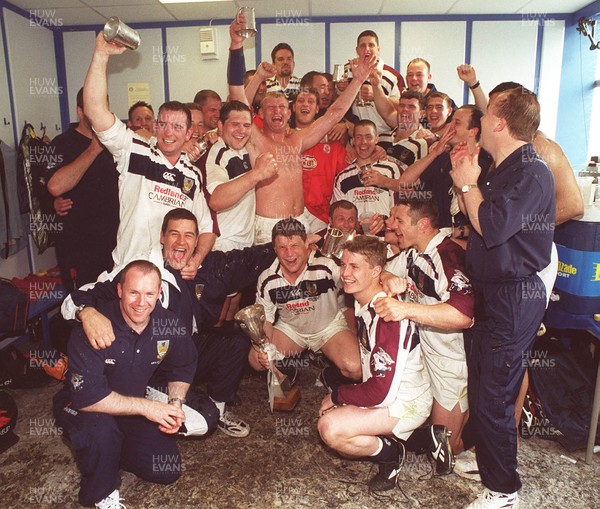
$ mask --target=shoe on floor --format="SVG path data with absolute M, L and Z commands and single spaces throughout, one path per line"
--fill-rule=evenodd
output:
M 368 487 L 370 492 L 381 492 L 393 489 L 396 485 L 398 475 L 403 465 L 406 453 L 404 445 L 402 442 L 398 442 L 398 449 L 399 455 L 397 461 L 391 461 L 378 463 L 379 472 L 368 481 Z
M 515 493 L 507 494 L 493 491 L 486 488 L 483 493 L 479 495 L 477 499 L 470 503 L 465 509 L 519 509 L 520 505 L 517 491 Z
M 475 453 L 469 450 L 466 450 L 455 456 L 454 472 L 461 477 L 481 483 L 481 479 Z
M 240 438 L 248 436 L 250 432 L 250 427 L 247 423 L 236 416 L 233 413 L 226 410 L 219 419 L 218 424 L 218 428 L 227 435 L 234 437 L 240 437 Z
M 119 491 L 120 490 L 116 489 L 105 498 L 95 504 L 96 509 L 127 509 L 120 501 Z
M 452 473 L 454 466 L 454 458 L 449 440 L 451 433 L 445 426 L 435 424 L 430 426 L 430 432 L 432 440 L 432 448 L 430 452 L 431 457 L 436 461 L 436 475 L 446 475 Z

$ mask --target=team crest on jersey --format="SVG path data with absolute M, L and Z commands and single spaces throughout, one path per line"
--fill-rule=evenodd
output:
M 425 286 L 425 280 L 426 276 L 424 272 L 423 271 L 419 271 L 416 282 L 417 284 L 417 288 L 422 292 Z
M 303 169 L 308 170 L 312 170 L 316 168 L 317 166 L 317 161 L 315 157 L 311 155 L 303 155 L 302 158 L 302 165 Z
M 455 268 L 454 273 L 451 279 L 449 287 L 449 291 L 455 291 L 462 294 L 467 295 L 472 294 L 472 287 L 470 282 L 466 276 L 459 270 Z
M 318 287 L 316 283 L 314 282 L 307 282 L 306 285 L 307 292 L 309 297 L 316 297 L 318 294 Z
M 193 187 L 194 183 L 193 179 L 189 177 L 184 177 L 183 186 L 183 191 L 185 194 L 189 194 L 189 193 Z
M 371 362 L 373 366 L 373 370 L 375 374 L 375 377 L 385 377 L 387 371 L 391 371 L 394 361 L 391 356 L 380 347 L 379 347 L 377 352 L 373 353 Z
M 324 153 L 329 154 L 331 152 L 331 148 L 329 144 L 327 144 L 327 143 L 323 145 L 323 149 Z
M 71 377 L 71 384 L 72 386 L 74 391 L 80 391 L 83 387 L 84 380 L 82 375 L 74 373 L 72 373 L 70 379 Z
M 162 360 L 165 356 L 167 353 L 169 345 L 169 340 L 160 340 L 162 341 L 157 341 L 157 359 Z

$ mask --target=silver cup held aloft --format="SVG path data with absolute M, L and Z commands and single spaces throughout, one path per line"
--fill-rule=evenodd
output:
M 117 17 L 110 17 L 107 21 L 104 27 L 103 32 L 104 39 L 108 42 L 112 42 L 119 45 L 123 46 L 132 50 L 136 50 L 139 46 L 141 42 L 141 38 L 139 32 L 124 23 Z
M 237 33 L 239 35 L 245 38 L 254 37 L 257 32 L 256 28 L 255 11 L 254 7 L 242 6 L 238 11 L 236 15 L 236 21 L 240 22 L 240 16 L 243 15 L 245 19 L 243 26 Z
M 334 69 L 332 74 L 333 76 L 333 81 L 335 82 L 339 82 L 346 81 L 347 79 L 347 73 L 344 64 L 334 64 Z

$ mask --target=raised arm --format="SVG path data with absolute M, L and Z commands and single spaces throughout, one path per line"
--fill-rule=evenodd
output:
M 243 52 L 243 43 L 245 39 L 237 33 L 242 27 L 242 23 L 246 19 L 240 14 L 240 20 L 234 19 L 229 28 L 230 40 L 229 55 L 227 73 L 227 79 L 229 87 L 229 99 L 239 101 L 249 106 L 250 104 L 247 98 L 244 87 L 244 79 L 246 70 L 245 65 L 245 58 Z M 257 77 L 258 71 L 253 78 Z
M 488 99 L 487 95 L 482 88 L 476 74 L 474 67 L 468 64 L 462 64 L 457 67 L 458 77 L 468 86 L 472 93 L 475 101 L 475 105 L 484 111 L 487 109 Z
M 390 99 L 385 93 L 381 84 L 381 73 L 377 71 L 373 71 L 370 81 L 373 87 L 373 98 L 376 109 L 379 114 L 390 127 L 393 128 L 397 126 L 397 120 L 396 111 L 397 101 Z
M 115 119 L 109 108 L 108 101 L 107 70 L 108 63 L 110 56 L 120 54 L 124 52 L 126 48 L 106 41 L 100 32 L 96 38 L 94 53 L 84 84 L 84 112 L 89 119 L 95 131 L 100 132 L 107 130 L 114 124 Z
M 254 75 L 250 81 L 245 87 L 245 94 L 248 104 L 252 104 L 255 96 L 262 82 L 271 77 L 275 75 L 275 69 L 274 65 L 267 62 L 261 62 L 258 67 Z
M 328 109 L 325 115 L 316 120 L 311 126 L 296 132 L 295 135 L 299 136 L 302 144 L 301 151 L 303 152 L 317 144 L 324 135 L 335 125 L 339 122 L 351 106 L 362 85 L 369 75 L 376 64 L 376 57 L 373 55 L 360 61 L 355 60 L 351 62 L 352 67 L 353 79 L 346 89 Z

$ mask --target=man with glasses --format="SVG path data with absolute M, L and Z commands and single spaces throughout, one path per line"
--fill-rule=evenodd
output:
M 99 33 L 84 87 L 84 103 L 93 128 L 102 144 L 109 150 L 115 159 L 120 176 L 119 185 L 120 220 L 113 260 L 118 265 L 136 258 L 147 258 L 152 248 L 160 245 L 158 233 L 165 213 L 171 209 L 180 207 L 192 211 L 198 219 L 200 234 L 192 257 L 182 272 L 183 278 L 193 278 L 205 255 L 211 250 L 218 232 L 218 226 L 208 207 L 206 191 L 183 148 L 192 135 L 190 110 L 182 103 L 172 101 L 162 104 L 158 112 L 155 133 L 156 139 L 146 140 L 137 136 L 110 111 L 107 101 L 107 81 L 106 74 L 109 57 L 123 53 L 126 48 L 107 42 Z

